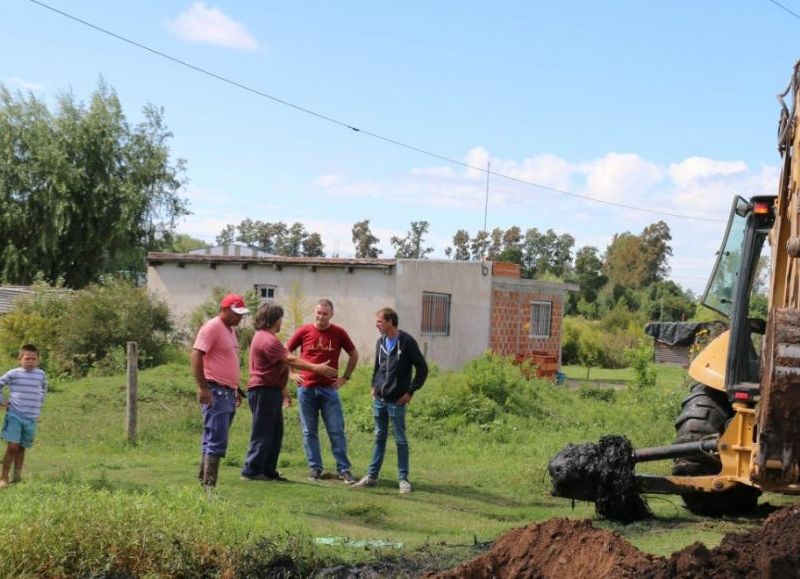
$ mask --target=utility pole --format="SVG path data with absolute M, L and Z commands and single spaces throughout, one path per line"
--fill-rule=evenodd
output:
M 488 247 L 489 241 L 487 228 L 488 210 L 489 182 L 491 171 L 491 162 L 490 158 L 487 162 L 486 176 L 485 199 L 484 221 L 483 226 L 483 230 L 487 235 L 485 242 L 484 240 L 483 248 L 481 254 L 481 261 L 484 261 L 486 256 L 486 248 Z

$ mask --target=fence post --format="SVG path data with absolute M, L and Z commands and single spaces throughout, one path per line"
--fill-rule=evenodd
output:
M 135 445 L 137 436 L 137 412 L 138 390 L 138 346 L 136 342 L 127 342 L 127 398 L 126 429 L 128 442 Z

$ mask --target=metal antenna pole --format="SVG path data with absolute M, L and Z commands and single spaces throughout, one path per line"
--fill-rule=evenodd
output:
M 491 162 L 490 158 L 487 162 L 486 178 L 485 199 L 484 221 L 483 226 L 483 231 L 487 236 L 484 242 L 482 251 L 481 256 L 481 261 L 485 260 L 486 250 L 488 246 L 489 242 L 487 228 L 488 208 L 489 186 L 489 182 L 491 170 Z

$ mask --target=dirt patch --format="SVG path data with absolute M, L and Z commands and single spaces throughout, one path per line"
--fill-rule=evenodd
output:
M 720 546 L 710 550 L 698 542 L 665 558 L 641 552 L 616 533 L 594 528 L 589 520 L 554 519 L 513 530 L 499 538 L 488 552 L 452 570 L 424 576 L 430 579 L 536 578 L 569 579 L 576 577 L 590 577 L 601 579 L 639 577 L 651 579 L 726 578 L 781 578 L 800 577 L 800 504 L 775 511 L 758 529 L 744 533 L 726 535 Z

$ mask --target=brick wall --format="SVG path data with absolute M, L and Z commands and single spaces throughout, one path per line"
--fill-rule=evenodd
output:
M 521 355 L 527 357 L 535 353 L 543 353 L 560 358 L 561 336 L 561 323 L 563 315 L 563 296 L 557 293 L 535 292 L 503 288 L 493 288 L 490 337 L 490 349 L 501 355 Z M 551 317 L 550 336 L 546 338 L 530 337 L 531 313 L 531 301 L 551 302 Z

